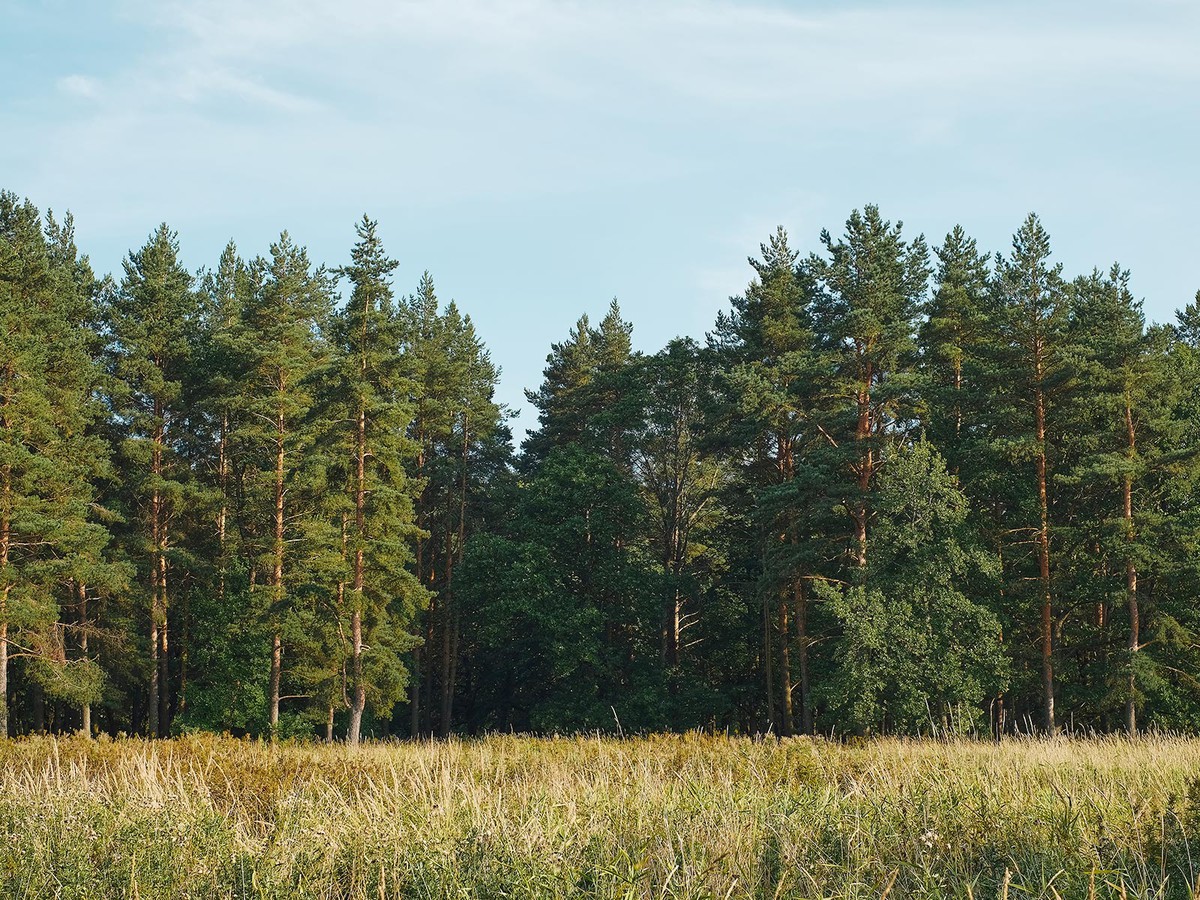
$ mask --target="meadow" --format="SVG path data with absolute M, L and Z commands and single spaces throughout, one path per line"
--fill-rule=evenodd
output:
M 1200 850 L 1200 740 L 1177 738 L 980 742 L 879 740 L 850 744 L 804 739 L 758 741 L 691 734 L 629 739 L 491 737 L 475 741 L 367 744 L 358 748 L 282 743 L 277 745 L 206 736 L 160 741 L 39 738 L 0 742 L 0 896 L 8 898 L 255 898 L 507 897 L 520 898 L 1194 897 Z

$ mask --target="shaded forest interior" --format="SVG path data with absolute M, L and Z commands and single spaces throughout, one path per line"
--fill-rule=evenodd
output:
M 0 734 L 79 730 L 161 736 L 194 730 L 334 739 L 507 731 L 557 732 L 710 729 L 785 734 L 1200 729 L 1200 492 L 1200 295 L 1169 323 L 1148 324 L 1121 265 L 1067 277 L 1037 216 L 1029 215 L 1004 253 L 986 254 L 958 227 L 933 249 L 867 205 L 804 256 L 780 228 L 750 261 L 749 282 L 701 341 L 680 337 L 655 354 L 637 352 L 616 300 L 597 325 L 584 316 L 548 354 L 542 385 L 526 393 L 539 419 L 518 450 L 494 392 L 499 373 L 468 315 L 438 299 L 431 276 L 400 294 L 374 222 L 364 216 L 345 266 L 323 268 L 284 232 L 265 258 L 243 259 L 232 242 L 212 268 L 193 274 L 180 261 L 178 237 L 164 224 L 126 258 L 120 277 L 98 277 L 76 245 L 72 222 L 0 193 Z

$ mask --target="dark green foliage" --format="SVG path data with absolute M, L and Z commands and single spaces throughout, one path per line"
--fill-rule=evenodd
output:
M 995 560 L 981 548 L 967 525 L 968 502 L 932 445 L 923 439 L 910 447 L 891 450 L 885 459 L 875 498 L 875 546 L 867 566 L 852 584 L 841 587 L 825 584 L 819 590 L 831 603 L 843 629 L 837 666 L 822 691 L 831 707 L 856 729 L 880 728 L 910 732 L 976 728 L 985 700 L 1006 686 L 1006 661 L 1000 646 L 1000 626 L 995 616 L 968 595 L 985 596 L 996 574 Z
M 1200 294 L 1171 325 L 1146 323 L 1129 274 L 1118 266 L 1069 281 L 1051 259 L 1049 234 L 1031 214 L 1004 255 L 988 256 L 957 226 L 934 253 L 868 204 L 803 256 L 781 227 L 770 236 L 704 346 L 683 337 L 643 354 L 615 299 L 595 325 L 586 315 L 548 353 L 542 385 L 526 394 L 539 415 L 518 456 L 494 391 L 500 375 L 471 320 L 424 275 L 413 295 L 397 297 L 376 222 L 362 218 L 348 266 L 326 271 L 284 234 L 267 257 L 244 261 L 231 242 L 210 272 L 189 273 L 165 224 L 126 259 L 122 280 L 97 279 L 75 246 L 72 225 L 0 193 L 0 711 L 6 730 L 229 731 L 239 735 L 440 737 L 491 730 L 566 732 L 707 728 L 760 733 L 1004 733 L 1018 730 L 1200 728 Z M 768 848 L 762 871 L 778 873 L 777 848 Z
M 77 257 L 70 216 L 61 226 L 48 213 L 44 225 L 36 208 L 5 191 L 0 194 L 0 542 L 0 738 L 9 732 L 8 702 L 10 659 L 21 659 L 29 689 L 37 698 L 32 725 L 43 726 L 41 702 L 56 699 L 76 707 L 100 701 L 104 678 L 80 638 L 90 629 L 83 603 L 76 607 L 80 582 L 104 591 L 123 588 L 125 572 L 108 561 L 107 512 L 97 504 L 97 483 L 108 476 L 109 449 L 97 429 L 104 411 L 97 400 L 99 371 L 93 358 L 96 284 L 86 259 Z

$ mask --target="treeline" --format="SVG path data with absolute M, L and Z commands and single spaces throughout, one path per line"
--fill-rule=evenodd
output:
M 121 278 L 98 278 L 75 246 L 72 224 L 0 193 L 0 724 L 7 733 L 80 730 L 164 735 L 192 729 L 359 740 L 361 735 L 444 736 L 452 733 L 710 728 L 781 733 L 1200 728 L 1200 492 L 1200 297 L 1168 325 L 1148 325 L 1120 265 L 1069 280 L 1052 261 L 1048 236 L 1030 215 L 1005 254 L 987 256 L 957 227 L 933 252 L 869 205 L 807 257 L 792 249 L 782 228 L 761 247 L 749 284 L 702 343 L 679 338 L 654 355 L 636 353 L 616 301 L 598 326 L 584 317 L 550 353 L 541 387 L 527 393 L 540 418 L 517 454 L 494 390 L 498 374 L 468 317 L 438 300 L 428 274 L 410 295 L 393 294 L 391 261 L 365 216 L 345 267 L 316 267 L 285 232 L 267 258 L 241 259 L 232 243 L 213 269 L 190 274 L 166 225 L 126 259 Z

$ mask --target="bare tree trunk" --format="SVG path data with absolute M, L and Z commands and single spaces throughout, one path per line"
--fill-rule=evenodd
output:
M 284 442 L 285 422 L 283 412 L 278 412 L 276 422 L 276 453 L 274 481 L 273 562 L 271 580 L 271 601 L 273 608 L 273 617 L 277 621 L 283 613 L 284 587 L 283 576 L 285 537 L 285 494 L 284 490 L 285 452 Z M 270 704 L 269 723 L 273 739 L 277 730 L 279 715 L 281 683 L 282 645 L 281 633 L 277 625 L 273 638 L 270 678 Z
M 8 641 L 7 600 L 9 591 L 7 585 L 0 593 L 0 740 L 8 736 L 8 664 L 9 660 Z
M 413 648 L 412 667 L 410 678 L 410 724 L 409 733 L 412 740 L 420 737 L 420 723 L 423 659 L 422 650 L 423 642 Z M 427 540 L 423 537 L 418 537 L 415 558 L 415 572 L 418 583 L 424 587 L 426 583 L 425 557 Z M 426 456 L 424 428 L 422 424 L 418 429 L 417 477 L 423 480 Z M 415 518 L 418 529 L 423 529 L 425 496 L 424 491 L 418 501 Z M 433 611 L 427 607 L 424 618 L 426 623 Z M 424 641 L 418 626 L 417 640 Z
M 347 740 L 352 745 L 358 745 L 360 738 L 362 717 L 365 709 L 365 688 L 362 659 L 363 646 L 362 631 L 362 610 L 364 586 L 365 496 L 366 413 L 364 404 L 359 410 L 356 449 L 356 476 L 355 509 L 356 541 L 354 558 L 353 589 L 354 607 L 352 615 L 352 664 L 353 698 Z
M 410 686 L 410 737 L 414 739 L 420 737 L 420 710 L 422 655 L 420 645 L 413 649 L 413 663 Z
M 160 681 L 161 673 L 159 664 L 160 644 L 159 627 L 161 590 L 160 586 L 161 570 L 159 564 L 160 542 L 161 538 L 158 511 L 160 504 L 159 492 L 155 490 L 152 496 L 151 504 L 153 556 L 152 561 L 151 585 L 150 676 L 149 695 L 147 703 L 147 736 L 152 737 L 159 737 Z
M 228 411 L 223 411 L 218 448 L 218 476 L 221 499 L 217 522 L 218 550 L 218 598 L 224 600 L 226 592 L 226 583 L 228 563 L 227 554 L 228 483 L 228 470 L 227 447 L 229 423 Z
M 7 737 L 9 713 L 7 689 L 9 656 L 8 643 L 8 619 L 9 609 L 8 600 L 11 589 L 11 584 L 8 574 L 12 534 L 10 509 L 12 492 L 10 467 L 6 466 L 0 469 L 0 585 L 0 637 L 0 739 Z
M 150 675 L 147 733 L 152 737 L 161 737 L 164 727 L 161 714 L 163 705 L 162 699 L 168 690 L 164 676 L 165 665 L 161 659 L 166 612 L 163 602 L 165 595 L 163 580 L 165 569 L 164 549 L 165 535 L 162 494 L 156 484 L 152 492 L 150 507 L 152 552 L 151 565 L 152 596 L 151 600 Z M 165 435 L 163 420 L 165 410 L 161 400 L 156 400 L 154 412 L 157 423 L 153 437 L 151 460 L 151 474 L 156 483 L 163 477 L 163 446 Z
M 870 388 L 873 375 L 873 365 L 868 362 L 863 383 L 858 394 L 858 416 L 855 435 L 856 442 L 865 449 L 858 465 L 857 475 L 859 496 L 854 508 L 853 519 L 855 530 L 855 546 L 854 563 L 857 568 L 865 568 L 867 564 L 867 528 L 868 522 L 867 497 L 874 471 L 875 463 L 873 450 L 867 443 L 870 439 L 872 431 L 871 402 Z
M 325 740 L 327 744 L 332 744 L 334 740 L 334 725 L 335 707 L 332 701 L 328 707 L 326 725 Z
M 955 436 L 957 440 L 961 435 L 962 418 L 961 403 L 959 399 L 962 386 L 962 361 L 961 357 L 957 357 L 954 361 L 953 368 L 954 372 L 953 379 L 955 394 L 954 419 L 955 425 Z M 957 467 L 953 473 L 957 475 Z
M 1038 446 L 1037 469 L 1040 523 L 1037 540 L 1041 594 L 1041 644 L 1045 723 L 1046 733 L 1053 735 L 1056 731 L 1054 703 L 1053 644 L 1053 621 L 1051 587 L 1049 533 L 1049 515 L 1047 481 L 1047 458 L 1045 442 L 1045 396 L 1040 386 L 1041 376 L 1041 360 L 1037 364 L 1037 378 L 1039 385 L 1035 390 L 1035 427 Z
M 440 731 L 443 738 L 448 737 L 453 721 L 453 708 L 458 664 L 459 614 L 453 594 L 453 573 L 456 566 L 462 562 L 465 547 L 467 496 L 470 439 L 468 411 L 464 410 L 462 422 L 461 464 L 459 494 L 459 516 L 457 532 L 457 544 L 453 552 L 447 547 L 446 579 L 445 634 L 443 640 L 444 652 L 442 686 L 443 693 L 441 726 Z
M 166 555 L 167 547 L 166 528 L 164 523 L 163 532 L 163 551 L 159 556 L 161 597 L 159 606 L 161 618 L 159 629 L 159 645 L 158 662 L 160 671 L 159 680 L 159 732 L 162 737 L 168 736 L 170 724 L 170 703 L 171 699 L 169 657 L 168 627 L 168 563 Z
M 1136 687 L 1136 664 L 1139 645 L 1138 575 L 1132 546 L 1136 536 L 1133 517 L 1132 492 L 1132 473 L 1127 473 L 1123 480 L 1123 508 L 1128 554 L 1126 564 L 1126 584 L 1129 619 L 1128 651 L 1129 659 L 1128 696 L 1126 714 L 1126 726 L 1130 736 L 1137 733 Z M 1136 454 L 1136 434 L 1130 400 L 1126 397 L 1125 418 L 1127 437 L 1127 455 L 1131 461 Z
M 780 668 L 781 694 L 783 702 L 783 720 L 781 724 L 781 735 L 790 737 L 794 732 L 794 719 L 791 668 L 790 659 L 788 611 L 788 605 L 785 599 L 781 597 L 778 610 L 778 624 L 780 647 Z
M 77 612 L 80 631 L 79 649 L 81 658 L 85 660 L 89 658 L 89 628 L 86 585 L 82 582 L 76 582 L 76 591 L 78 608 Z M 86 736 L 91 737 L 91 703 L 85 700 L 81 705 L 81 722 L 80 733 Z
M 794 586 L 795 617 L 797 629 L 798 659 L 800 674 L 802 733 L 808 735 L 813 733 L 814 723 L 809 668 L 807 614 L 808 603 L 803 579 L 797 579 Z
M 269 687 L 269 730 L 273 741 L 278 729 L 280 706 L 280 693 L 282 650 L 282 643 L 281 634 L 277 631 L 273 634 L 270 666 Z
M 763 606 L 763 654 L 765 674 L 767 723 L 769 730 L 774 724 L 775 710 L 773 658 L 774 654 L 771 632 L 772 628 L 770 613 L 770 605 L 764 597 Z
M 451 698 L 453 691 L 450 675 L 451 666 L 452 625 L 453 615 L 453 562 L 452 535 L 448 533 L 446 537 L 446 583 L 442 595 L 441 616 L 440 693 L 440 707 L 437 733 L 439 738 L 447 738 L 450 727 Z

